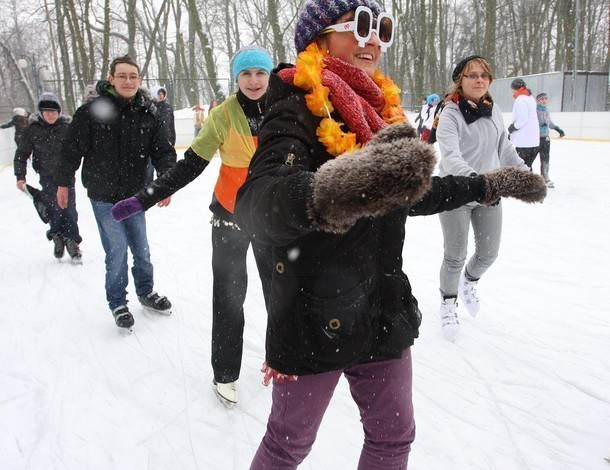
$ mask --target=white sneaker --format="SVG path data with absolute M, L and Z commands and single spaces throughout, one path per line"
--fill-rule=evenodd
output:
M 235 382 L 225 383 L 218 383 L 214 382 L 215 387 L 215 391 L 218 397 L 223 404 L 228 408 L 232 408 L 237 402 L 238 398 L 238 394 Z
M 439 313 L 441 320 L 441 325 L 444 333 L 447 338 L 453 341 L 458 334 L 460 326 L 457 315 L 456 309 L 457 305 L 455 296 L 453 298 L 442 299 Z
M 553 188 L 555 187 L 553 182 L 549 180 L 546 181 L 546 186 L 549 188 Z
M 480 301 L 477 294 L 477 290 L 476 290 L 478 281 L 470 281 L 465 277 L 465 273 L 463 271 L 460 276 L 459 286 L 458 293 L 459 291 L 459 296 L 468 311 L 472 317 L 476 317 L 476 316 L 480 309 Z

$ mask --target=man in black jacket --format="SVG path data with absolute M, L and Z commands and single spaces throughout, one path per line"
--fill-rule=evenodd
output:
M 61 150 L 62 140 L 68 129 L 70 118 L 61 115 L 61 106 L 58 98 L 54 93 L 46 92 L 40 96 L 38 104 L 38 114 L 31 117 L 30 124 L 25 127 L 18 144 L 14 159 L 14 170 L 17 181 L 17 188 L 24 192 L 26 183 L 27 162 L 31 155 L 33 169 L 38 173 L 42 190 L 43 201 L 50 218 L 49 222 L 50 227 L 47 233 L 48 240 L 54 240 L 54 256 L 58 259 L 62 259 L 66 248 L 73 261 L 80 262 L 82 256 L 79 245 L 82 240 L 77 223 L 78 219 L 76 208 L 74 185 L 74 178 L 66 182 L 67 201 L 65 207 L 60 208 L 56 201 L 57 183 L 55 177 L 55 173 Z
M 171 304 L 165 296 L 160 296 L 154 291 L 153 270 L 147 238 L 144 212 L 123 222 L 117 222 L 111 217 L 110 209 L 113 204 L 136 193 L 146 185 L 147 167 L 149 158 L 159 175 L 171 168 L 176 160 L 176 153 L 168 138 L 156 108 L 140 85 L 142 81 L 138 64 L 129 55 L 114 59 L 111 65 L 108 79 L 97 83 L 95 91 L 75 113 L 72 125 L 64 140 L 57 178 L 58 184 L 57 199 L 61 208 L 67 204 L 67 186 L 83 160 L 82 180 L 91 202 L 106 256 L 106 297 L 118 327 L 131 328 L 135 320 L 127 307 L 128 264 L 127 249 L 131 250 L 134 262 L 132 270 L 137 297 L 143 306 L 161 313 L 171 314 Z M 169 197 L 157 204 L 164 208 L 171 202 Z

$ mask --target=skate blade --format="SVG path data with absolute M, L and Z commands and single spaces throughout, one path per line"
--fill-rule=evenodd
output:
M 121 332 L 121 333 L 128 334 L 132 334 L 133 332 L 133 325 L 129 327 L 122 327 L 118 325 L 117 326 Z
M 233 408 L 236 404 L 236 402 L 231 401 L 219 394 L 215 387 L 214 386 L 214 391 L 216 395 L 222 404 L 228 409 L 229 409 Z
M 141 306 L 144 311 L 148 311 L 151 312 L 165 316 L 171 316 L 173 312 L 173 309 L 171 308 L 167 310 L 158 310 L 147 306 L 141 305 Z
M 78 259 L 71 258 L 73 259 L 70 260 L 72 264 L 77 265 L 82 265 L 83 263 L 82 258 Z

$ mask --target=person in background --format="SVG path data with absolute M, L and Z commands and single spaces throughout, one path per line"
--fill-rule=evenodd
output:
M 162 174 L 176 163 L 176 152 L 169 140 L 157 109 L 143 87 L 139 65 L 128 55 L 112 60 L 108 80 L 100 80 L 85 103 L 77 109 L 71 126 L 64 139 L 57 171 L 57 202 L 64 209 L 68 203 L 68 187 L 82 161 L 82 180 L 92 206 L 105 254 L 106 276 L 105 280 L 106 300 L 118 327 L 131 329 L 135 320 L 127 305 L 128 267 L 128 248 L 133 259 L 132 273 L 139 302 L 144 308 L 163 314 L 171 314 L 172 303 L 154 290 L 154 269 L 151 261 L 144 212 L 118 224 L 112 217 L 110 210 L 114 203 L 135 193 L 146 185 L 147 167 L 149 158 L 158 174 Z M 170 202 L 169 198 L 159 202 L 160 207 L 166 207 Z
M 167 89 L 162 86 L 155 86 L 151 91 L 152 98 L 159 112 L 162 123 L 166 131 L 167 136 L 171 145 L 175 147 L 176 141 L 176 133 L 174 119 L 174 110 L 167 100 Z
M 492 202 L 507 191 L 532 191 L 538 201 L 547 190 L 540 176 L 511 168 L 472 177 L 434 177 L 435 148 L 418 140 L 400 105 L 400 89 L 377 69 L 381 56 L 394 40 L 394 20 L 375 0 L 309 0 L 304 2 L 295 24 L 296 66 L 283 64 L 270 76 L 267 98 L 267 110 L 247 179 L 238 192 L 235 220 L 251 239 L 271 247 L 273 268 L 267 304 L 265 383 L 273 382 L 272 403 L 265 434 L 251 464 L 251 469 L 295 469 L 309 453 L 340 377 L 345 376 L 360 416 L 365 438 L 358 469 L 405 469 L 415 433 L 412 398 L 411 348 L 422 318 L 402 265 L 406 215 L 422 215 L 452 209 L 472 201 Z
M 14 170 L 17 181 L 17 188 L 23 192 L 26 184 L 27 162 L 31 156 L 33 170 L 39 174 L 42 190 L 43 200 L 50 217 L 50 226 L 46 235 L 48 240 L 52 240 L 54 245 L 53 252 L 55 258 L 62 259 L 66 250 L 74 262 L 81 262 L 82 254 L 79 246 L 82 240 L 78 225 L 78 214 L 76 208 L 76 197 L 73 178 L 67 185 L 67 204 L 65 208 L 60 208 L 56 202 L 57 182 L 55 173 L 58 162 L 61 157 L 61 150 L 62 140 L 69 128 L 70 118 L 62 115 L 60 101 L 54 93 L 46 92 L 39 97 L 38 104 L 38 114 L 32 117 L 29 125 L 25 127 L 19 140 L 14 159 Z
M 251 241 L 235 222 L 233 214 L 237 191 L 246 178 L 250 161 L 257 145 L 259 130 L 266 109 L 265 100 L 272 60 L 268 52 L 257 46 L 246 46 L 237 51 L 232 58 L 230 66 L 239 90 L 220 105 L 212 108 L 204 122 L 202 129 L 180 161 L 164 175 L 147 188 L 139 192 L 133 197 L 117 203 L 113 209 L 113 214 L 117 220 L 122 220 L 149 208 L 156 202 L 172 194 L 200 175 L 218 150 L 222 161 L 219 176 L 215 186 L 210 207 L 212 214 L 212 258 L 213 280 L 212 366 L 214 374 L 213 384 L 217 395 L 223 404 L 229 408 L 238 402 L 237 381 L 240 375 L 243 348 L 244 314 L 243 306 L 247 288 L 247 275 L 246 256 Z M 252 246 L 261 277 L 265 298 L 271 270 L 269 249 L 253 241 Z
M 441 98 L 436 94 L 432 94 L 427 97 L 426 101 L 426 105 L 423 107 L 421 112 L 422 116 L 422 125 L 420 133 L 420 140 L 428 143 L 433 125 L 437 107 Z
M 516 78 L 511 83 L 511 89 L 515 100 L 512 112 L 512 122 L 508 129 L 510 136 L 510 140 L 519 155 L 530 169 L 538 152 L 539 140 L 539 126 L 536 108 L 536 103 L 530 92 L 527 88 L 524 80 L 520 78 Z
M 23 108 L 13 108 L 13 115 L 10 121 L 4 124 L 0 125 L 0 129 L 4 129 L 14 127 L 14 140 L 17 145 L 19 145 L 19 140 L 24 129 L 28 125 L 30 113 Z
M 160 86 L 156 86 L 151 89 L 151 97 L 156 106 L 171 146 L 175 146 L 176 142 L 176 135 L 174 119 L 174 111 L 172 107 L 166 99 L 167 93 L 167 88 Z M 154 168 L 151 162 L 149 161 L 147 169 L 147 183 L 153 182 L 154 177 Z
M 205 117 L 205 111 L 203 107 L 197 104 L 191 109 L 194 111 L 195 115 L 194 132 L 194 136 L 197 137 L 203 125 Z
M 440 152 L 439 175 L 473 176 L 506 167 L 515 167 L 525 170 L 529 169 L 509 141 L 503 122 L 502 113 L 489 94 L 489 87 L 493 80 L 491 65 L 484 57 L 473 55 L 465 58 L 457 64 L 452 74 L 453 88 L 444 101 L 443 110 L 439 117 L 436 136 Z M 474 317 L 480 311 L 480 301 L 477 291 L 478 281 L 498 257 L 502 228 L 502 205 L 500 201 L 490 205 L 483 205 L 474 201 L 455 209 L 439 214 L 444 241 L 444 255 L 440 270 L 440 292 L 441 296 L 440 315 L 442 330 L 450 340 L 454 340 L 459 331 L 460 325 L 457 314 L 457 300 L 458 294 L 468 312 Z M 474 232 L 475 250 L 466 264 L 470 225 Z
M 422 103 L 419 111 L 415 119 L 414 120 L 415 123 L 418 123 L 416 129 L 418 136 L 421 135 L 421 130 L 423 122 L 423 113 L 425 112 L 427 105 L 427 97 L 422 98 Z
M 540 138 L 539 144 L 540 164 L 540 169 L 541 175 L 547 183 L 547 187 L 554 188 L 554 184 L 549 177 L 550 155 L 550 148 L 551 144 L 550 137 L 550 128 L 558 132 L 560 138 L 565 137 L 565 132 L 553 122 L 550 116 L 550 112 L 547 107 L 548 99 L 548 95 L 545 93 L 541 93 L 536 96 L 537 110 L 537 116 L 539 124 Z

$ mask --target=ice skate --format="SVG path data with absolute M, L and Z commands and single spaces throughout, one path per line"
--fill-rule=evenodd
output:
M 226 407 L 230 409 L 237 403 L 238 398 L 238 394 L 235 382 L 225 383 L 217 383 L 215 380 L 213 383 L 215 392 L 219 399 L 223 404 Z
M 61 234 L 57 233 L 56 233 L 52 236 L 52 240 L 54 244 L 54 249 L 53 253 L 55 258 L 59 260 L 64 257 L 65 249 L 65 245 L 64 240 Z
M 456 310 L 457 304 L 455 297 L 450 297 L 442 300 L 439 313 L 441 320 L 441 324 L 444 334 L 449 340 L 453 341 L 459 332 L 460 325 L 458 319 Z
M 476 317 L 476 316 L 480 309 L 480 300 L 477 294 L 477 285 L 478 281 L 471 281 L 467 279 L 464 271 L 460 276 L 459 286 L 458 293 L 459 291 L 459 296 L 463 303 L 466 308 L 472 317 Z
M 121 328 L 125 328 L 131 332 L 133 326 L 135 322 L 133 317 L 126 305 L 121 305 L 113 310 L 112 313 L 115 320 L 116 325 Z
M 152 292 L 146 295 L 140 296 L 138 298 L 143 307 L 152 311 L 166 315 L 172 315 L 172 305 L 170 301 L 164 296 L 160 296 L 156 291 L 152 291 Z
M 79 244 L 73 240 L 69 239 L 64 239 L 65 247 L 72 261 L 77 264 L 82 264 L 82 253 L 80 249 Z

